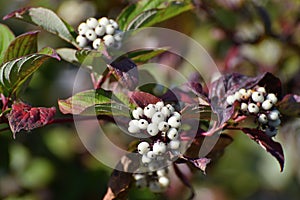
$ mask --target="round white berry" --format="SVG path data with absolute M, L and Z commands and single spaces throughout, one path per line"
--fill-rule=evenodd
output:
M 153 151 L 149 151 L 147 154 L 147 158 L 148 157 L 152 159 L 154 159 L 156 156 Z
M 109 23 L 116 29 L 120 28 L 119 27 L 118 24 L 115 20 L 111 19 L 109 19 Z
M 179 112 L 175 111 L 175 113 L 174 111 L 172 115 L 178 118 L 179 119 L 181 119 L 181 114 Z
M 116 29 L 114 36 L 113 34 L 115 40 L 119 42 L 121 42 L 123 38 L 123 34 L 125 34 L 121 31 L 117 31 Z
M 167 137 L 171 140 L 175 140 L 178 139 L 179 135 L 177 129 L 175 128 L 170 128 L 167 133 Z
M 147 129 L 148 125 L 149 124 L 147 120 L 143 119 L 140 119 L 139 122 L 138 127 L 143 130 Z
M 164 106 L 164 102 L 160 101 L 156 103 L 155 106 L 157 111 L 161 111 L 161 110 Z
M 254 113 L 255 114 L 259 112 L 259 108 L 256 104 L 252 103 L 248 104 L 248 109 L 249 113 Z
M 109 47 L 113 46 L 115 41 L 114 42 L 114 37 L 111 35 L 106 35 L 103 37 L 104 43 L 107 47 Z
M 167 122 L 163 121 L 164 122 L 160 122 L 158 125 L 158 128 L 159 130 L 164 132 L 168 131 L 169 128 L 169 124 Z
M 149 146 L 150 146 L 148 142 L 142 142 L 138 145 L 137 150 L 138 148 L 138 153 L 142 154 L 142 155 L 147 153 L 147 151 L 148 153 L 150 149 Z
M 157 124 L 151 123 L 150 123 L 147 128 L 147 133 L 148 131 L 149 135 L 154 136 L 158 134 L 159 130 Z
M 268 118 L 271 120 L 275 120 L 279 119 L 280 113 L 278 110 L 273 110 L 268 114 Z
M 102 39 L 98 38 L 94 40 L 92 46 L 93 44 L 93 48 L 97 50 L 100 46 L 101 44 L 101 40 Z
M 129 126 L 137 126 L 137 128 L 139 124 L 138 120 L 134 120 L 136 119 L 132 120 L 129 122 Z
M 242 102 L 240 108 L 242 111 L 246 112 L 248 110 L 248 106 L 247 103 Z
M 98 21 L 100 25 L 105 26 L 109 24 L 109 21 L 107 17 L 103 17 L 98 20 Z
M 171 113 L 172 112 L 168 109 L 169 108 L 165 106 L 161 108 L 161 112 L 165 117 L 169 117 Z
M 260 114 L 258 118 L 258 121 L 262 124 L 266 124 L 268 121 L 268 119 L 266 115 L 264 114 Z
M 171 114 L 175 111 L 175 109 L 171 104 L 167 104 L 166 107 L 170 110 Z
M 133 125 L 128 127 L 128 132 L 133 133 L 134 134 L 139 132 L 140 130 L 138 126 Z
M 138 180 L 145 179 L 145 175 L 143 174 L 134 174 L 133 176 L 135 180 Z
M 93 30 L 89 29 L 90 30 L 87 30 L 85 35 L 88 40 L 93 41 L 97 38 L 96 34 Z
M 264 94 L 266 94 L 266 89 L 263 87 L 259 87 L 255 90 Z
M 154 104 L 151 104 L 147 105 L 144 109 L 144 115 L 149 118 L 152 118 L 154 114 L 155 112 L 156 114 L 156 108 Z
M 157 176 L 162 177 L 160 176 L 165 176 L 167 173 L 165 169 L 160 169 L 156 171 Z
M 165 120 L 165 119 L 164 115 L 160 112 L 158 112 L 154 113 L 154 115 L 152 117 L 152 123 L 154 123 L 158 124 L 163 121 Z
M 134 119 L 140 119 L 141 116 L 143 116 L 143 109 L 140 107 L 135 108 L 132 112 L 132 115 Z
M 90 17 L 92 18 L 88 18 L 86 21 L 87 26 L 92 29 L 96 28 L 96 27 L 98 24 L 98 20 L 94 18 Z
M 278 130 L 275 128 L 267 128 L 265 131 L 266 135 L 269 135 L 267 136 L 272 137 L 276 135 Z
M 275 94 L 273 93 L 269 93 L 266 98 L 270 100 L 272 100 L 270 101 L 274 104 L 276 104 L 278 100 Z
M 87 24 L 83 22 L 84 23 L 82 23 L 79 25 L 77 30 L 78 30 L 79 35 L 85 35 L 86 31 L 90 29 L 89 28 Z
M 235 101 L 236 100 L 234 95 L 229 95 L 228 97 L 227 95 L 226 101 L 228 104 L 229 105 L 233 105 Z
M 170 149 L 175 150 L 179 149 L 180 147 L 180 141 L 178 140 L 172 140 L 172 142 L 171 140 L 169 144 L 168 144 Z
M 241 95 L 245 95 L 247 93 L 246 89 L 242 88 L 238 91 Z
M 175 128 L 179 128 L 181 125 L 181 121 L 175 116 L 173 116 L 168 119 L 168 123 L 171 127 Z
M 105 26 L 99 25 L 95 28 L 95 31 L 96 35 L 101 36 L 103 36 L 106 32 Z
M 111 24 L 107 24 L 109 25 L 106 25 L 106 34 L 112 35 L 114 33 L 115 29 Z
M 250 89 L 248 89 L 241 97 L 242 100 L 248 100 L 252 94 L 252 90 Z
M 161 176 L 163 177 L 159 177 L 158 181 L 161 186 L 166 188 L 167 187 L 169 186 L 170 182 L 169 178 L 165 177 L 167 176 Z
M 269 120 L 268 125 L 273 127 L 277 127 L 281 124 L 281 120 L 279 119 L 275 119 L 277 120 Z
M 255 102 L 259 102 L 261 103 L 265 100 L 264 99 L 263 93 L 255 91 L 256 92 L 253 92 L 251 96 L 253 101 Z
M 84 36 L 78 35 L 76 38 L 76 42 L 78 43 L 79 47 L 81 47 L 82 48 L 87 46 L 88 42 L 88 41 Z
M 235 100 L 240 101 L 242 96 L 243 95 L 239 92 L 235 92 L 235 95 L 234 93 Z
M 268 110 L 272 108 L 273 106 L 273 104 L 271 100 L 269 99 L 268 99 L 263 102 L 261 107 L 265 110 Z
M 146 155 L 143 155 L 142 158 L 142 163 L 147 164 L 151 162 L 153 160 Z
M 157 155 L 161 155 L 166 152 L 166 144 L 162 142 L 155 142 L 153 146 L 153 153 Z

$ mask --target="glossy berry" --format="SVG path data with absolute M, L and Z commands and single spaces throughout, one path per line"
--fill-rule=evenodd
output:
M 258 102 L 262 103 L 264 100 L 264 98 L 263 93 L 255 91 L 255 92 L 252 93 L 251 97 L 254 102 Z
M 268 114 L 268 118 L 271 120 L 275 120 L 279 119 L 280 112 L 277 110 L 273 110 Z
M 154 159 L 156 156 L 153 151 L 149 151 L 147 154 L 147 158 L 148 157 L 152 159 Z
M 88 18 L 86 21 L 87 26 L 92 29 L 96 28 L 96 27 L 98 24 L 98 20 L 94 18 L 90 17 L 92 18 Z
M 160 122 L 158 125 L 159 132 L 160 131 L 165 131 L 163 132 L 168 131 L 169 127 L 169 124 L 167 122 L 163 121 L 164 122 Z
M 168 187 L 170 183 L 170 182 L 169 178 L 168 178 L 164 176 L 160 177 L 159 177 L 158 181 L 161 186 L 164 187 Z
M 156 108 L 154 104 L 151 104 L 147 105 L 144 109 L 144 115 L 149 118 L 152 118 L 155 112 L 156 112 Z
M 164 102 L 160 101 L 156 103 L 155 106 L 157 111 L 160 111 L 164 106 Z
M 246 103 L 242 102 L 240 106 L 240 108 L 243 112 L 247 112 L 248 108 L 248 105 Z
M 175 128 L 179 128 L 181 125 L 181 121 L 175 116 L 173 116 L 168 119 L 168 123 L 171 127 Z
M 100 25 L 105 26 L 109 24 L 109 21 L 107 17 L 103 17 L 98 20 L 98 21 Z
M 170 128 L 167 133 L 167 137 L 171 140 L 174 140 L 178 139 L 179 134 L 178 133 L 177 129 L 175 128 Z
M 264 114 L 260 114 L 258 118 L 258 121 L 262 124 L 266 124 L 268 121 L 268 119 L 266 115 Z
M 153 150 L 154 154 L 159 155 L 161 155 L 166 152 L 166 144 L 162 142 L 155 142 L 153 146 Z
M 94 40 L 92 46 L 93 44 L 93 48 L 97 50 L 100 46 L 101 44 L 101 40 L 102 39 L 98 38 Z
M 91 41 L 93 41 L 97 38 L 96 33 L 92 30 L 90 29 L 86 31 L 86 35 L 85 33 L 87 39 Z
M 251 113 L 255 114 L 259 112 L 259 109 L 257 105 L 253 103 L 249 103 L 251 104 L 248 104 L 248 109 L 249 113 Z
M 110 24 L 109 24 L 105 27 L 106 29 L 106 34 L 111 35 L 115 32 L 115 28 Z
M 107 47 L 109 47 L 113 46 L 115 41 L 114 42 L 114 37 L 111 35 L 106 35 L 103 37 L 104 43 Z
M 90 29 L 87 24 L 83 22 L 84 23 L 82 23 L 79 25 L 77 30 L 78 30 L 79 35 L 85 35 L 86 31 Z
M 109 19 L 109 23 L 116 29 L 120 28 L 119 27 L 118 24 L 115 20 L 111 19 Z
M 132 112 L 132 115 L 134 119 L 140 119 L 141 116 L 142 118 L 143 114 L 143 109 L 140 107 L 135 108 Z
M 242 95 L 245 95 L 247 93 L 246 89 L 242 88 L 241 89 L 240 88 L 238 92 Z
M 228 105 L 233 105 L 235 101 L 236 100 L 234 95 L 229 95 L 228 97 L 227 95 L 226 101 Z
M 271 100 L 269 99 L 268 99 L 264 101 L 261 106 L 264 110 L 270 110 L 273 106 L 273 104 Z
M 270 100 L 273 104 L 276 104 L 278 100 L 275 94 L 273 93 L 269 93 L 266 98 Z
M 266 94 L 266 89 L 263 87 L 258 87 L 256 90 L 257 92 L 261 92 L 262 94 Z
M 175 110 L 175 109 L 171 104 L 167 104 L 166 106 L 170 111 L 172 114 Z
M 161 112 L 165 117 L 169 117 L 171 114 L 171 112 L 168 107 L 165 106 L 161 108 Z
M 158 112 L 154 113 L 154 115 L 152 117 L 152 123 L 154 123 L 158 124 L 163 121 L 165 120 L 165 119 L 164 115 L 160 112 Z
M 138 145 L 137 150 L 138 148 L 138 153 L 143 154 L 145 154 L 150 151 L 149 145 L 150 146 L 148 142 L 142 142 Z
M 97 36 L 103 36 L 106 32 L 106 30 L 104 26 L 100 25 L 99 25 L 95 28 L 95 32 Z
M 84 46 L 85 48 L 88 43 L 88 40 L 83 36 L 79 35 L 76 37 L 76 42 L 78 43 L 79 47 L 83 48 Z
M 139 122 L 138 127 L 143 130 L 147 129 L 148 125 L 148 121 L 144 119 L 140 119 Z
M 148 131 L 149 135 L 154 136 L 158 134 L 159 130 L 157 124 L 150 123 L 147 128 L 147 133 Z
M 179 112 L 175 111 L 176 112 L 173 112 L 172 116 L 178 117 L 176 118 L 180 120 L 181 120 L 181 114 Z
M 170 140 L 169 147 L 170 149 L 175 150 L 179 149 L 180 147 L 180 141 L 178 140 L 172 140 L 171 142 Z

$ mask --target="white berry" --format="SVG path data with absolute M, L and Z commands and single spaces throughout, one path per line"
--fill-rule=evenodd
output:
M 149 135 L 154 136 L 158 134 L 159 130 L 157 124 L 150 123 L 147 128 L 147 133 L 148 131 Z
M 168 123 L 171 127 L 175 128 L 179 128 L 181 125 L 181 121 L 175 116 L 173 116 L 168 119 Z
M 100 46 L 101 44 L 101 40 L 102 39 L 98 38 L 94 40 L 92 46 L 93 44 L 93 48 L 97 50 Z
M 99 36 L 103 36 L 106 32 L 106 30 L 104 26 L 100 25 L 98 25 L 95 29 L 95 33 Z
M 134 174 L 133 176 L 135 180 L 140 180 L 145 178 L 145 175 L 141 174 Z
M 165 119 L 164 115 L 160 112 L 158 112 L 154 113 L 154 115 L 152 117 L 152 123 L 154 123 L 158 124 L 163 121 L 165 120 Z
M 173 116 L 178 117 L 176 118 L 181 119 L 181 114 L 179 112 L 175 111 L 174 113 L 173 111 Z
M 277 110 L 273 110 L 268 114 L 268 118 L 271 120 L 275 120 L 279 119 L 280 112 Z
M 129 126 L 137 126 L 137 128 L 139 124 L 138 120 L 134 120 L 136 119 L 132 120 L 129 122 Z
M 273 93 L 269 93 L 266 98 L 272 101 L 273 104 L 276 104 L 278 100 L 275 94 Z
M 164 122 L 160 122 L 158 125 L 158 128 L 159 130 L 165 132 L 166 130 L 167 132 L 169 128 L 169 124 L 167 122 L 163 121 Z
M 87 24 L 83 22 L 84 23 L 82 23 L 79 25 L 77 30 L 78 30 L 79 35 L 85 35 L 86 31 L 90 29 L 89 28 Z
M 268 119 L 266 115 L 264 114 L 260 114 L 258 118 L 258 121 L 262 124 L 266 124 L 268 121 Z
M 134 134 L 139 132 L 140 130 L 138 126 L 133 125 L 128 127 L 128 132 L 133 133 Z
M 114 36 L 113 34 L 115 40 L 119 42 L 121 42 L 123 38 L 123 34 L 125 34 L 121 31 L 117 31 L 116 29 Z
M 97 38 L 96 34 L 93 30 L 89 29 L 90 30 L 87 30 L 85 35 L 88 40 L 93 41 Z
M 88 40 L 83 36 L 79 35 L 76 37 L 76 42 L 78 43 L 79 47 L 83 48 L 84 46 L 85 48 L 88 43 Z
M 249 113 L 254 113 L 255 114 L 259 112 L 259 109 L 257 105 L 253 103 L 249 103 L 251 104 L 248 104 L 248 109 Z
M 109 24 L 109 21 L 107 17 L 103 17 L 98 20 L 100 25 L 105 26 Z
M 118 27 L 119 27 L 117 22 L 115 20 L 111 19 L 109 19 L 109 23 L 116 29 L 118 29 Z
M 180 141 L 178 140 L 172 140 L 172 142 L 171 140 L 169 144 L 168 144 L 170 149 L 175 150 L 179 149 L 180 147 Z
M 153 118 L 151 117 L 155 114 L 153 113 L 156 113 L 156 108 L 154 104 L 151 104 L 147 105 L 144 109 L 144 115 L 149 118 Z
M 240 107 L 242 111 L 246 112 L 248 109 L 248 105 L 246 103 L 242 102 Z
M 256 92 L 253 92 L 251 96 L 253 101 L 256 102 L 260 102 L 261 104 L 264 100 L 264 97 L 262 93 L 260 92 L 254 91 Z
M 158 181 L 161 186 L 166 188 L 167 187 L 169 186 L 170 182 L 169 178 L 168 178 L 164 176 L 160 177 L 159 177 Z
M 132 112 L 132 115 L 134 119 L 140 119 L 141 116 L 143 116 L 143 109 L 140 107 L 135 108 Z
M 147 153 L 147 151 L 148 153 L 150 149 L 149 146 L 150 146 L 148 142 L 142 142 L 138 145 L 137 150 L 138 148 L 138 153 L 142 154 L 142 155 Z
M 177 129 L 175 128 L 170 128 L 167 133 L 167 137 L 171 140 L 175 140 L 178 139 L 179 135 Z
M 239 92 L 235 92 L 235 95 L 234 93 L 235 100 L 240 101 L 242 96 L 243 95 Z
M 147 120 L 143 119 L 140 119 L 139 122 L 138 127 L 143 130 L 147 129 L 148 125 L 149 124 Z
M 160 111 L 164 106 L 164 102 L 160 101 L 156 103 L 155 106 L 157 111 Z
M 273 106 L 273 104 L 271 100 L 269 99 L 268 99 L 263 102 L 261 107 L 265 110 L 268 110 L 272 108 Z
M 171 112 L 168 107 L 165 106 L 161 108 L 161 112 L 163 113 L 165 117 L 169 117 L 171 113 Z
M 88 18 L 86 21 L 86 25 L 87 24 L 89 28 L 94 29 L 98 24 L 98 20 L 94 18 L 90 17 L 92 18 Z
M 227 95 L 226 101 L 228 104 L 229 105 L 233 105 L 235 101 L 236 100 L 234 95 L 229 95 L 228 97 Z
M 151 162 L 153 160 L 146 155 L 143 155 L 142 158 L 142 163 L 147 164 Z
M 166 152 L 166 144 L 162 142 L 155 142 L 153 146 L 153 153 L 157 155 L 161 155 Z
M 156 174 L 161 177 L 161 176 L 165 176 L 166 174 L 166 170 L 164 169 L 160 169 L 156 171 Z
M 154 159 L 156 156 L 153 151 L 149 151 L 147 154 L 147 158 L 148 157 L 152 159 Z
M 115 41 L 113 36 L 111 35 L 106 35 L 103 37 L 104 43 L 107 47 L 109 47 L 113 46 Z
M 241 95 L 245 95 L 247 93 L 246 89 L 242 88 L 238 91 Z
M 168 104 L 165 106 L 170 110 L 171 114 L 175 111 L 175 109 L 172 105 Z
M 115 29 L 111 24 L 107 24 L 109 25 L 106 25 L 106 34 L 112 35 L 114 33 Z
M 263 87 L 259 87 L 255 90 L 264 94 L 266 94 L 266 89 Z

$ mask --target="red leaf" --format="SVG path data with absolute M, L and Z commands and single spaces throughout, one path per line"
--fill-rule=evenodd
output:
M 141 107 L 144 107 L 148 105 L 149 104 L 154 104 L 162 100 L 159 98 L 149 93 L 139 91 L 135 91 L 133 92 L 129 92 L 128 94 L 130 98 L 131 101 Z
M 16 133 L 22 130 L 29 131 L 34 129 L 40 127 L 44 126 L 48 124 L 52 121 L 56 111 L 55 107 L 48 108 L 40 107 L 32 107 L 29 105 L 22 102 L 18 102 L 20 103 L 15 103 L 12 105 L 12 109 L 10 113 L 8 115 L 8 119 L 10 127 L 13 133 L 13 137 L 15 138 L 15 133 Z
M 283 150 L 281 144 L 272 140 L 272 138 L 268 137 L 264 132 L 256 129 L 244 128 L 242 128 L 242 131 L 247 134 L 250 138 L 256 142 L 263 148 L 268 152 L 270 153 L 276 158 L 280 165 L 281 171 L 283 171 L 284 165 L 284 155 Z

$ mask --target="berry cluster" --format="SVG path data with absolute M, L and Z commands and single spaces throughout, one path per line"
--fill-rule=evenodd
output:
M 78 31 L 79 35 L 77 36 L 76 41 L 81 48 L 96 49 L 100 47 L 102 41 L 104 43 L 106 47 L 110 47 L 119 48 L 121 45 L 122 38 L 123 36 L 123 32 L 118 29 L 119 27 L 117 22 L 112 19 L 109 19 L 105 17 L 103 17 L 99 19 L 93 18 L 89 18 L 85 21 L 87 22 L 82 22 L 78 27 Z
M 243 88 L 233 94 L 228 96 L 226 100 L 228 105 L 233 105 L 237 100 L 240 104 L 240 109 L 243 114 L 252 115 L 256 116 L 259 127 L 262 130 L 270 137 L 276 136 L 278 130 L 278 126 L 279 126 L 281 122 L 280 117 L 280 113 L 277 109 L 275 105 L 278 101 L 277 96 L 273 93 L 267 93 L 265 87 L 257 87 L 252 88 L 247 90 Z
M 170 180 L 168 176 L 168 172 L 167 169 L 160 169 L 156 171 L 148 173 L 141 174 L 139 173 L 133 174 L 133 177 L 135 181 L 136 186 L 140 188 L 148 187 L 152 192 L 157 193 L 164 192 L 168 187 L 170 183 Z

